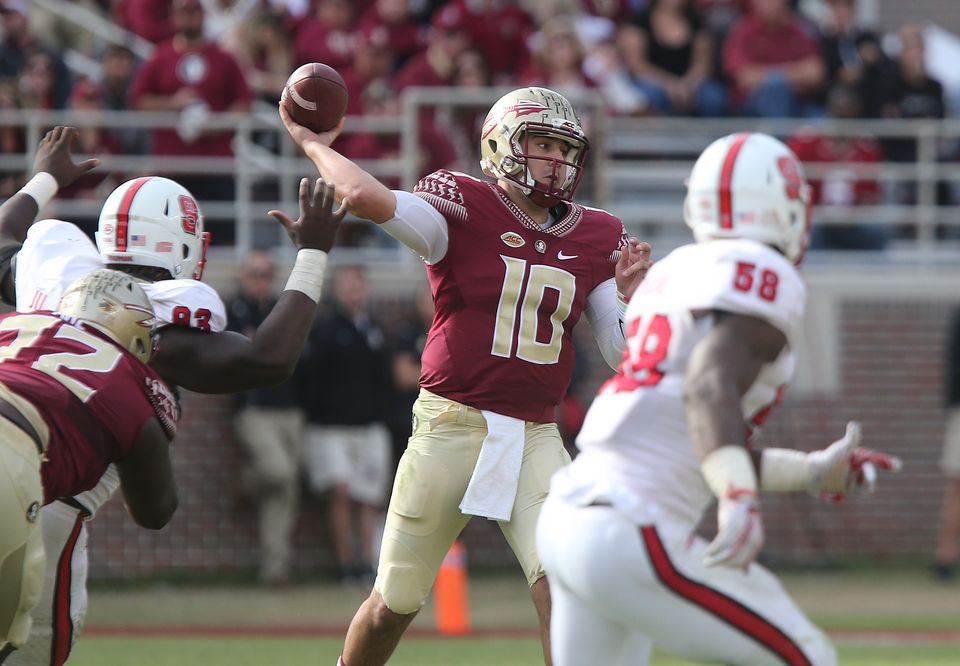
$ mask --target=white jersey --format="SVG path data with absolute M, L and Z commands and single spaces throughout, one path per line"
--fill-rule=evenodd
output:
M 572 465 L 555 475 L 550 491 L 575 503 L 587 504 L 599 499 L 607 500 L 641 523 L 651 523 L 660 512 L 695 525 L 712 499 L 688 434 L 683 396 L 688 361 L 695 345 L 703 339 L 714 323 L 714 310 L 759 317 L 784 332 L 789 344 L 775 361 L 765 365 L 741 401 L 744 420 L 749 429 L 761 425 L 773 405 L 777 403 L 794 367 L 792 344 L 804 312 L 806 288 L 796 268 L 778 252 L 757 242 L 737 239 L 712 241 L 683 246 L 655 264 L 632 299 L 627 310 L 627 343 L 618 373 L 601 388 L 588 413 L 577 442 L 581 452 Z
M 75 224 L 47 218 L 31 226 L 22 247 L 16 255 L 15 279 L 17 311 L 55 310 L 62 295 L 74 281 L 93 271 L 104 267 L 103 260 L 92 242 Z M 210 286 L 193 279 L 174 279 L 140 284 L 150 300 L 157 318 L 166 324 L 184 325 L 214 332 L 224 331 L 227 322 L 225 307 L 217 292 Z M 119 486 L 119 475 L 114 465 L 109 465 L 98 485 L 76 497 L 93 514 L 108 500 Z
M 76 280 L 90 272 L 104 267 L 103 261 L 92 241 L 76 226 L 64 221 L 48 219 L 35 223 L 29 230 L 23 246 L 16 256 L 15 286 L 18 312 L 55 309 L 64 291 Z M 227 319 L 223 301 L 213 288 L 199 281 L 190 279 L 172 279 L 141 284 L 152 305 L 158 319 L 168 324 L 183 325 L 220 333 L 226 328 Z

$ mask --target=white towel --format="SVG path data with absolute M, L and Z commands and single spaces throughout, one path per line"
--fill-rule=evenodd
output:
M 525 424 L 523 420 L 483 410 L 488 432 L 482 443 L 481 450 L 469 483 L 459 507 L 463 514 L 480 516 L 499 521 L 509 521 L 517 492 L 525 440 Z

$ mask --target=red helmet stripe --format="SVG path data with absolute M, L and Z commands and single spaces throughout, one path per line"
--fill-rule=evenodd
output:
M 749 133 L 741 133 L 734 137 L 724 159 L 720 175 L 719 196 L 720 229 L 733 229 L 732 208 L 732 197 L 731 184 L 735 162 L 743 145 L 750 135 Z
M 129 212 L 135 197 L 140 188 L 153 177 L 142 177 L 135 180 L 125 193 L 122 200 L 117 214 L 116 245 L 116 250 L 121 252 L 127 250 L 128 240 L 128 224 Z

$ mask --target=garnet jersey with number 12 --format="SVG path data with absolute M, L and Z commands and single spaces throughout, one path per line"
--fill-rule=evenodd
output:
M 421 386 L 439 395 L 475 407 L 534 422 L 551 422 L 570 381 L 573 358 L 572 332 L 585 307 L 588 295 L 597 285 L 614 277 L 615 253 L 625 238 L 621 221 L 606 212 L 574 204 L 564 205 L 562 215 L 547 229 L 542 229 L 495 185 L 460 173 L 438 171 L 422 179 L 413 191 L 445 216 L 450 240 L 445 258 L 426 267 L 437 310 L 422 357 Z
M 794 369 L 793 343 L 804 312 L 806 288 L 796 268 L 781 253 L 752 240 L 716 240 L 683 246 L 655 264 L 631 301 L 627 313 L 627 338 L 623 359 L 616 375 L 602 387 L 589 412 L 576 443 L 582 451 L 556 487 L 569 498 L 586 504 L 617 487 L 618 497 L 605 497 L 642 523 L 654 519 L 647 511 L 655 505 L 674 517 L 695 524 L 714 497 L 706 484 L 688 434 L 683 393 L 690 354 L 714 324 L 713 312 L 720 311 L 760 318 L 783 332 L 789 344 L 774 362 L 766 364 L 740 402 L 746 430 L 759 426 L 777 402 Z

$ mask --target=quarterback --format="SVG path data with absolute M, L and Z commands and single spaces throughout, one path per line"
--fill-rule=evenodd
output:
M 283 294 L 252 338 L 225 330 L 225 307 L 216 291 L 201 281 L 208 240 L 199 206 L 189 191 L 169 178 L 140 177 L 122 184 L 104 201 L 99 220 L 96 248 L 77 226 L 57 219 L 33 222 L 39 209 L 62 187 L 97 165 L 94 159 L 74 165 L 70 150 L 77 130 L 59 126 L 48 133 L 39 146 L 32 180 L 0 207 L 0 295 L 23 312 L 51 307 L 74 279 L 106 265 L 138 276 L 159 321 L 158 348 L 149 365 L 169 384 L 204 393 L 229 393 L 278 383 L 290 375 L 303 347 L 320 298 L 325 262 L 346 207 L 333 212 L 334 189 L 320 180 L 311 194 L 308 179 L 300 181 L 301 218 L 296 222 L 280 211 L 270 212 L 286 229 L 300 250 Z M 16 666 L 60 665 L 66 661 L 86 613 L 86 523 L 113 494 L 119 483 L 115 467 L 110 467 L 96 486 L 78 496 L 61 498 L 44 508 L 43 535 L 49 558 L 43 598 L 35 612 L 32 639 L 4 662 Z
M 577 442 L 582 454 L 553 477 L 537 530 L 538 548 L 549 578 L 554 608 L 551 631 L 555 662 L 563 666 L 594 664 L 633 666 L 646 662 L 653 644 L 686 660 L 742 665 L 834 666 L 837 657 L 830 643 L 796 606 L 770 572 L 753 561 L 764 540 L 757 491 L 800 491 L 836 495 L 872 488 L 877 468 L 892 470 L 900 465 L 894 458 L 860 447 L 860 425 L 850 422 L 843 437 L 825 449 L 809 453 L 779 447 L 752 451 L 752 435 L 778 400 L 794 369 L 793 345 L 805 308 L 805 285 L 797 269 L 809 238 L 809 189 L 794 153 L 776 139 L 765 135 L 744 133 L 721 138 L 704 150 L 693 168 L 683 214 L 697 242 L 677 249 L 655 265 L 628 305 L 626 349 L 616 375 L 603 386 L 592 404 Z M 717 536 L 709 543 L 695 535 L 696 526 L 715 496 L 719 500 Z
M 621 324 L 624 302 L 650 266 L 648 245 L 626 238 L 621 221 L 607 212 L 573 203 L 572 198 L 582 175 L 589 141 L 569 100 L 546 88 L 522 88 L 506 94 L 489 109 L 480 137 L 481 168 L 491 181 L 443 170 L 425 176 L 412 192 L 392 191 L 329 147 L 343 125 L 319 136 L 294 123 L 281 107 L 281 116 L 292 138 L 349 202 L 353 213 L 376 223 L 423 258 L 437 311 L 422 355 L 421 392 L 413 410 L 415 428 L 399 466 L 390 502 L 375 587 L 355 616 L 348 631 L 341 660 L 347 666 L 384 664 L 428 595 L 444 554 L 473 515 L 496 520 L 524 570 L 540 620 L 546 662 L 549 657 L 549 592 L 534 544 L 535 526 L 551 474 L 569 461 L 553 419 L 570 380 L 573 357 L 572 329 L 583 314 L 587 317 L 604 358 L 614 366 L 625 341 Z

